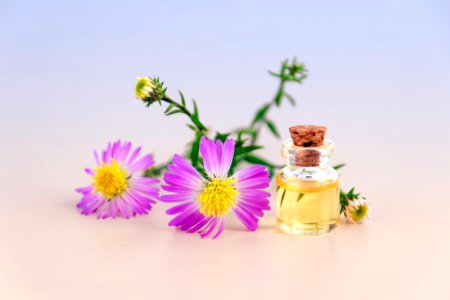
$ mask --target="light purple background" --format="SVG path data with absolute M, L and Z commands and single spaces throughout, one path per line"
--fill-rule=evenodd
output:
M 257 107 L 273 97 L 277 82 L 267 74 L 267 69 L 277 70 L 282 59 L 297 56 L 311 72 L 303 86 L 287 86 L 288 91 L 298 99 L 298 106 L 293 110 L 286 101 L 282 108 L 270 113 L 286 139 L 289 126 L 295 124 L 322 124 L 329 127 L 329 136 L 337 145 L 336 162 L 347 162 L 341 182 L 346 189 L 354 185 L 370 199 L 374 212 L 373 223 L 367 227 L 344 228 L 336 235 L 332 253 L 323 252 L 317 259 L 326 262 L 342 247 L 361 247 L 361 252 L 339 262 L 347 267 L 354 259 L 368 263 L 361 276 L 382 284 L 371 276 L 379 275 L 395 296 L 401 297 L 406 289 L 417 284 L 409 299 L 434 291 L 437 299 L 449 290 L 438 281 L 448 276 L 450 239 L 448 228 L 450 147 L 450 5 L 448 1 L 229 1 L 223 3 L 191 1 L 95 1 L 75 1 L 71 4 L 58 1 L 1 1 L 0 6 L 0 114 L 1 156 L 0 245 L 0 293 L 6 299 L 15 299 L 12 295 L 45 299 L 67 296 L 67 291 L 76 291 L 103 294 L 87 281 L 105 275 L 105 286 L 114 286 L 115 282 L 106 266 L 77 279 L 61 276 L 57 266 L 74 267 L 80 263 L 103 261 L 95 253 L 104 251 L 103 247 L 91 249 L 95 235 L 119 230 L 124 241 L 137 234 L 131 226 L 148 222 L 164 232 L 149 244 L 159 243 L 175 232 L 166 226 L 163 205 L 146 219 L 142 218 L 132 223 L 109 222 L 99 223 L 80 217 L 74 207 L 77 200 L 73 188 L 89 181 L 82 169 L 93 164 L 91 149 L 101 149 L 108 141 L 119 138 L 129 140 L 155 154 L 156 161 L 165 161 L 175 152 L 181 152 L 192 133 L 183 125 L 188 121 L 181 116 L 163 117 L 163 109 L 155 105 L 148 109 L 134 97 L 135 78 L 142 75 L 159 76 L 165 81 L 170 95 L 177 98 L 177 90 L 198 101 L 202 120 L 215 130 L 224 131 L 249 122 Z M 263 155 L 280 163 L 280 142 L 265 132 L 261 141 L 266 146 Z M 344 278 L 343 268 L 330 273 L 328 267 L 319 268 L 311 262 L 310 266 L 296 268 L 304 280 L 311 272 Z M 314 252 L 309 243 L 327 243 L 331 240 L 291 240 L 292 244 L 281 244 L 280 249 L 303 243 L 299 248 Z M 240 233 L 224 234 L 230 252 L 242 242 Z M 254 263 L 283 278 L 277 263 L 262 259 L 266 264 Z M 370 287 L 362 280 L 354 282 L 357 295 L 378 288 L 375 283 Z M 343 291 L 337 294 L 310 289 L 305 290 L 306 295 L 349 296 Z M 262 245 L 259 237 L 282 239 L 270 230 L 254 236 L 256 246 Z M 176 239 L 197 248 L 197 239 L 177 235 Z M 28 267 L 37 272 L 52 271 L 48 279 L 29 273 Z M 108 290 L 111 295 L 129 295 L 130 290 Z M 153 271 L 138 269 L 140 275 L 158 277 Z M 127 255 L 135 250 L 120 248 L 119 258 Z M 119 241 L 113 239 L 102 245 L 108 250 Z M 89 234 L 91 226 L 101 226 L 100 232 Z M 347 283 L 336 281 L 333 291 Z M 76 243 L 83 235 L 93 239 Z M 272 219 L 266 219 L 267 228 L 272 228 Z M 385 258 L 384 263 L 376 259 L 378 253 Z M 268 247 L 265 254 L 277 256 Z M 55 255 L 50 249 L 63 249 Z M 125 276 L 133 278 L 131 269 Z M 68 257 L 79 257 L 70 263 Z M 289 285 L 289 280 L 278 283 Z

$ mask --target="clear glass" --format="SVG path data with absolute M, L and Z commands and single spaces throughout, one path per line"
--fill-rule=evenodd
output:
M 283 143 L 282 150 L 283 157 L 286 158 L 286 165 L 277 176 L 277 229 L 282 232 L 293 235 L 317 235 L 329 232 L 338 226 L 340 213 L 339 190 L 339 176 L 336 170 L 333 169 L 330 161 L 334 154 L 334 143 L 329 140 L 325 140 L 323 146 L 319 147 L 299 147 L 294 145 L 290 138 Z M 300 166 L 298 158 L 307 151 L 307 153 L 314 153 L 319 160 L 315 166 Z

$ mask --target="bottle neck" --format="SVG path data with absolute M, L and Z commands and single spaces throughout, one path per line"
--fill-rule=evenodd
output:
M 307 180 L 317 180 L 323 178 L 337 176 L 337 172 L 331 167 L 331 159 L 334 155 L 334 143 L 329 140 L 325 140 L 323 145 L 320 147 L 300 147 L 293 145 L 292 140 L 288 139 L 283 143 L 282 154 L 286 161 L 286 166 L 282 169 L 281 176 L 285 178 Z

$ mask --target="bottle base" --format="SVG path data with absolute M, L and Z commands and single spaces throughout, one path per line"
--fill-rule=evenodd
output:
M 278 231 L 286 234 L 300 236 L 313 236 L 322 235 L 327 233 L 337 228 L 338 226 L 338 222 L 328 223 L 304 223 L 298 222 L 292 223 L 282 222 L 278 221 L 276 226 Z

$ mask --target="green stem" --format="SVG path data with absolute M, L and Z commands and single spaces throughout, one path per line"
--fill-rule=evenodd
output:
M 179 109 L 183 111 L 187 116 L 191 117 L 192 115 L 192 113 L 183 106 L 166 96 L 160 100 L 163 101 L 167 103 L 172 104 Z
M 258 122 L 250 124 L 249 128 L 256 130 L 257 133 L 252 137 L 251 141 L 251 145 L 255 145 L 258 139 L 260 130 L 261 130 L 262 124 L 265 120 L 265 117 L 276 102 L 276 99 L 283 96 L 284 90 L 285 80 L 281 79 L 280 82 L 279 86 L 275 95 L 274 99 L 270 102 L 269 107 L 265 113 L 263 118 L 261 118 Z
M 166 96 L 165 96 L 160 100 L 170 104 L 168 105 L 172 105 L 189 117 L 193 124 L 197 129 L 200 132 L 206 133 L 207 131 L 207 127 L 199 120 L 198 115 L 196 112 L 193 113 L 188 110 L 185 106 L 177 102 Z

